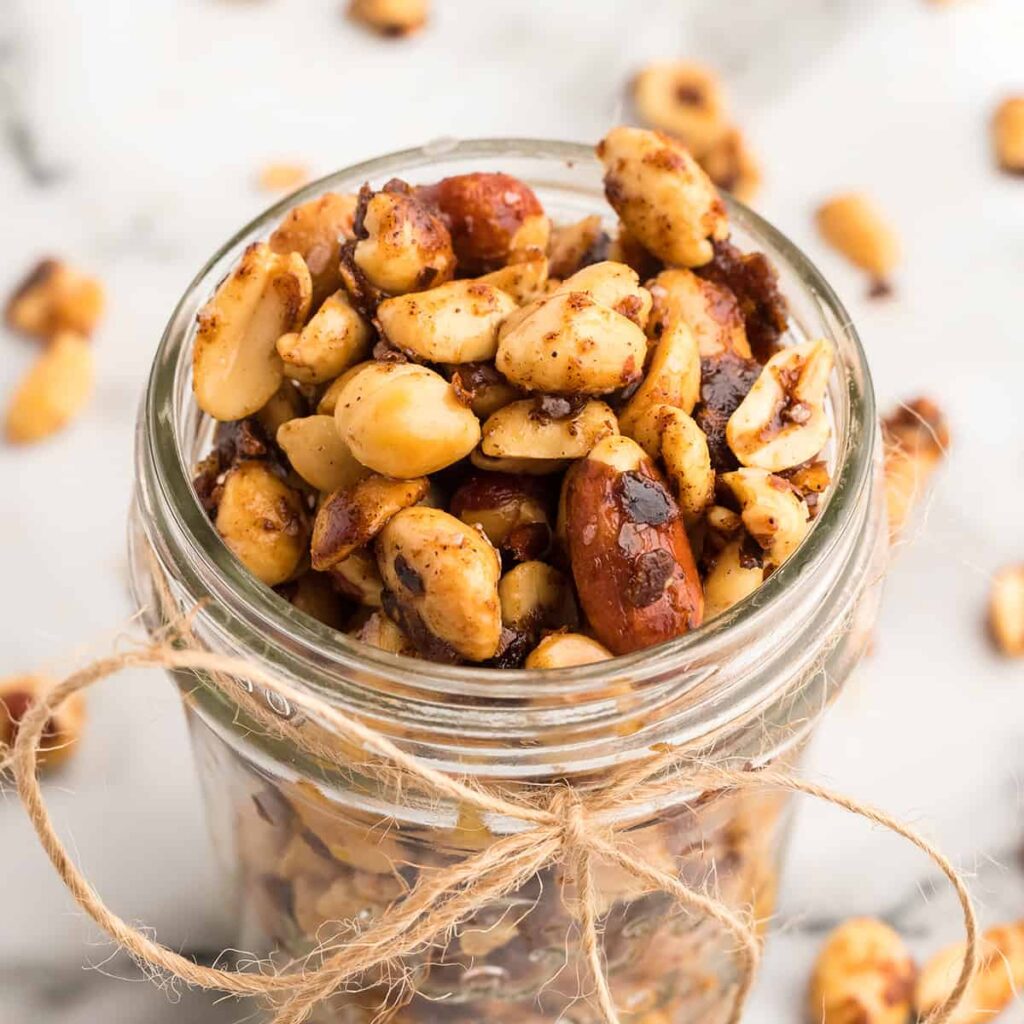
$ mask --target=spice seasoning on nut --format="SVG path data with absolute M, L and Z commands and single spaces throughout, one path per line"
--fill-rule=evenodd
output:
M 814 1024 L 905 1024 L 910 1012 L 916 974 L 916 967 L 900 936 L 888 925 L 873 918 L 856 918 L 843 923 L 829 935 L 815 965 L 808 996 L 808 1020 Z
M 854 192 L 837 195 L 820 205 L 816 214 L 817 225 L 824 239 L 851 262 L 867 272 L 871 279 L 870 295 L 877 297 L 886 296 L 891 290 L 891 275 L 898 265 L 901 254 L 899 241 L 887 220 L 866 195 Z
M 826 451 L 831 431 L 827 395 L 834 355 L 826 339 L 785 344 L 789 317 L 773 266 L 762 253 L 740 251 L 731 240 L 727 212 L 708 177 L 682 143 L 655 132 L 617 127 L 599 144 L 611 216 L 553 225 L 533 188 L 495 169 L 416 184 L 393 180 L 350 197 L 331 193 L 295 207 L 266 243 L 253 243 L 200 313 L 192 378 L 200 408 L 220 422 L 212 453 L 197 467 L 196 492 L 228 546 L 252 573 L 293 605 L 355 639 L 394 654 L 496 669 L 566 667 L 624 654 L 679 637 L 744 599 L 799 547 L 830 487 Z

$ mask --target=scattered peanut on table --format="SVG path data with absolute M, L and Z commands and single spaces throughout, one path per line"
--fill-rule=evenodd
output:
M 553 225 L 530 186 L 499 171 L 461 174 L 423 185 L 393 180 L 348 196 L 329 193 L 293 208 L 267 242 L 252 243 L 200 312 L 192 369 L 199 408 L 219 422 L 211 452 L 196 469 L 196 494 L 229 547 L 252 574 L 319 621 L 392 654 L 500 668 L 555 668 L 586 664 L 674 639 L 743 600 L 798 549 L 829 489 L 827 392 L 835 354 L 826 339 L 785 344 L 790 322 L 774 269 L 762 253 L 744 253 L 732 242 L 726 209 L 706 173 L 680 141 L 658 133 L 622 126 L 598 145 L 616 229 L 593 213 L 576 224 Z
M 869 274 L 871 283 L 869 295 L 884 296 L 892 290 L 891 275 L 900 262 L 901 248 L 897 236 L 884 216 L 866 195 L 855 191 L 834 196 L 819 206 L 816 216 L 818 228 L 824 239 L 851 262 Z
M 989 625 L 992 636 L 999 650 L 1008 657 L 1024 657 L 1024 563 L 1004 567 L 997 572 L 992 580 L 989 602 Z
M 870 918 L 856 918 L 845 922 L 830 933 L 819 955 L 813 971 L 808 994 L 808 1024 L 905 1024 L 910 1014 L 916 974 L 915 965 L 900 936 L 884 922 Z
M 999 165 L 1004 171 L 1010 174 L 1024 175 L 1024 94 L 1006 97 L 999 105 L 993 119 L 993 137 L 996 157 Z
M 45 725 L 40 745 L 39 765 L 44 769 L 50 770 L 64 764 L 75 752 L 85 724 L 85 702 L 81 693 L 75 693 L 52 715 Z M 36 702 L 49 686 L 47 681 L 39 677 L 27 675 L 0 680 L 0 751 L 13 745 L 17 737 L 18 725 L 31 705 Z
M 429 0 L 350 0 L 349 15 L 352 19 L 361 23 L 383 36 L 390 37 L 401 37 L 409 35 L 421 29 L 426 23 L 429 12 Z

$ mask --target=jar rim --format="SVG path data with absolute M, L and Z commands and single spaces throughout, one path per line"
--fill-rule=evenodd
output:
M 826 563 L 842 537 L 863 517 L 862 498 L 871 481 L 876 442 L 874 394 L 863 347 L 847 311 L 821 273 L 796 245 L 755 212 L 725 195 L 731 220 L 756 239 L 776 262 L 783 260 L 834 324 L 837 368 L 833 400 L 843 406 L 846 427 L 836 447 L 835 474 L 826 500 L 799 549 L 749 597 L 694 631 L 657 646 L 589 665 L 557 670 L 488 669 L 477 666 L 451 666 L 402 657 L 365 645 L 308 617 L 250 575 L 225 546 L 199 502 L 191 483 L 192 466 L 178 439 L 186 404 L 182 396 L 197 302 L 205 299 L 245 244 L 264 235 L 290 209 L 346 182 L 403 174 L 447 160 L 525 157 L 568 165 L 597 163 L 592 147 L 580 143 L 524 138 L 445 140 L 389 154 L 329 174 L 275 203 L 225 242 L 192 280 L 171 316 L 157 349 L 140 417 L 137 452 L 140 483 L 158 489 L 165 514 L 150 540 L 165 547 L 172 542 L 188 558 L 173 560 L 190 593 L 212 597 L 230 616 L 232 638 L 244 634 L 243 643 L 320 691 L 332 693 L 331 679 L 352 683 L 351 671 L 375 673 L 435 698 L 517 700 L 542 694 L 560 697 L 584 694 L 616 675 L 634 683 L 718 660 L 738 643 L 751 642 L 774 613 L 792 597 L 799 581 Z M 730 695 L 730 702 L 751 703 L 763 696 L 752 677 Z

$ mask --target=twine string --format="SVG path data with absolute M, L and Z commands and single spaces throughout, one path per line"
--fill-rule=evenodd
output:
M 620 1024 L 603 959 L 598 890 L 592 870 L 595 858 L 611 863 L 654 891 L 665 891 L 683 909 L 715 922 L 735 940 L 739 979 L 733 990 L 730 1024 L 739 1023 L 758 965 L 760 947 L 752 921 L 630 850 L 620 837 L 627 827 L 621 812 L 665 791 L 665 773 L 673 773 L 678 789 L 776 789 L 803 794 L 828 803 L 903 837 L 933 861 L 955 890 L 963 914 L 966 942 L 961 972 L 948 997 L 926 1019 L 926 1024 L 946 1024 L 960 1005 L 977 967 L 978 939 L 974 909 L 964 881 L 948 859 L 919 833 L 877 808 L 776 769 L 733 768 L 663 746 L 641 765 L 628 767 L 597 792 L 580 792 L 569 786 L 540 787 L 515 796 L 442 772 L 417 760 L 375 729 L 247 660 L 198 649 L 187 625 L 150 645 L 100 658 L 70 674 L 30 707 L 21 721 L 13 749 L 0 749 L 0 772 L 13 769 L 18 793 L 47 857 L 81 909 L 141 965 L 168 974 L 191 986 L 247 997 L 261 997 L 277 1008 L 273 1024 L 302 1024 L 316 1005 L 368 971 L 400 966 L 405 957 L 447 938 L 477 911 L 520 887 L 546 866 L 562 862 L 575 886 L 580 947 L 593 984 L 593 1001 L 605 1024 Z M 266 973 L 203 966 L 169 949 L 114 913 L 80 871 L 56 833 L 36 775 L 39 748 L 47 721 L 71 695 L 129 668 L 203 673 L 205 683 L 237 702 L 239 679 L 259 686 L 299 708 L 370 757 L 358 768 L 386 782 L 412 781 L 428 793 L 521 822 L 524 828 L 495 840 L 485 850 L 443 869 L 421 874 L 414 888 L 367 927 L 342 943 L 317 966 Z M 307 748 L 301 726 L 280 718 L 273 723 L 275 733 Z

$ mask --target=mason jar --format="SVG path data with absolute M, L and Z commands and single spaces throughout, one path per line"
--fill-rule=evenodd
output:
M 242 657 L 364 722 L 431 767 L 510 792 L 533 792 L 558 780 L 586 794 L 667 744 L 731 766 L 795 768 L 814 728 L 869 645 L 886 554 L 875 405 L 866 361 L 849 317 L 826 282 L 796 247 L 754 213 L 729 201 L 735 243 L 767 254 L 777 269 L 791 312 L 788 342 L 828 337 L 838 353 L 830 390 L 832 485 L 803 544 L 755 593 L 695 631 L 651 649 L 586 666 L 544 672 L 449 666 L 387 654 L 318 623 L 252 577 L 223 544 L 192 490 L 191 472 L 210 444 L 214 424 L 198 409 L 191 391 L 191 360 L 196 314 L 251 241 L 266 236 L 291 206 L 327 191 L 350 192 L 397 177 L 419 184 L 475 170 L 502 170 L 529 183 L 553 220 L 569 222 L 595 213 L 608 218 L 598 161 L 587 146 L 543 140 L 443 142 L 374 160 L 333 174 L 272 207 L 223 246 L 197 276 L 173 313 L 157 353 L 136 430 L 137 486 L 129 525 L 133 589 L 150 631 L 165 627 L 173 611 L 189 614 L 191 641 L 209 650 Z M 238 923 L 238 947 L 285 963 L 350 939 L 409 891 L 421 873 L 456 863 L 524 825 L 411 787 L 387 787 L 357 762 L 315 754 L 345 747 L 320 721 L 299 715 L 286 701 L 239 678 L 234 700 L 199 674 L 180 672 L 175 677 L 186 710 L 226 896 Z M 587 1024 L 599 1018 L 588 1000 L 570 885 L 560 864 L 553 864 L 408 959 L 400 987 L 381 974 L 360 980 L 316 1011 L 323 1022 L 370 1022 L 388 1002 L 391 1020 Z M 725 1018 L 736 973 L 734 938 L 613 865 L 597 862 L 596 881 L 607 974 L 622 1020 L 636 1024 L 711 1024 Z M 766 790 L 695 789 L 683 775 L 655 799 L 641 793 L 615 813 L 632 852 L 764 924 L 771 916 L 785 831 L 786 799 Z M 262 726 L 252 707 L 279 716 L 312 742 L 297 744 Z

